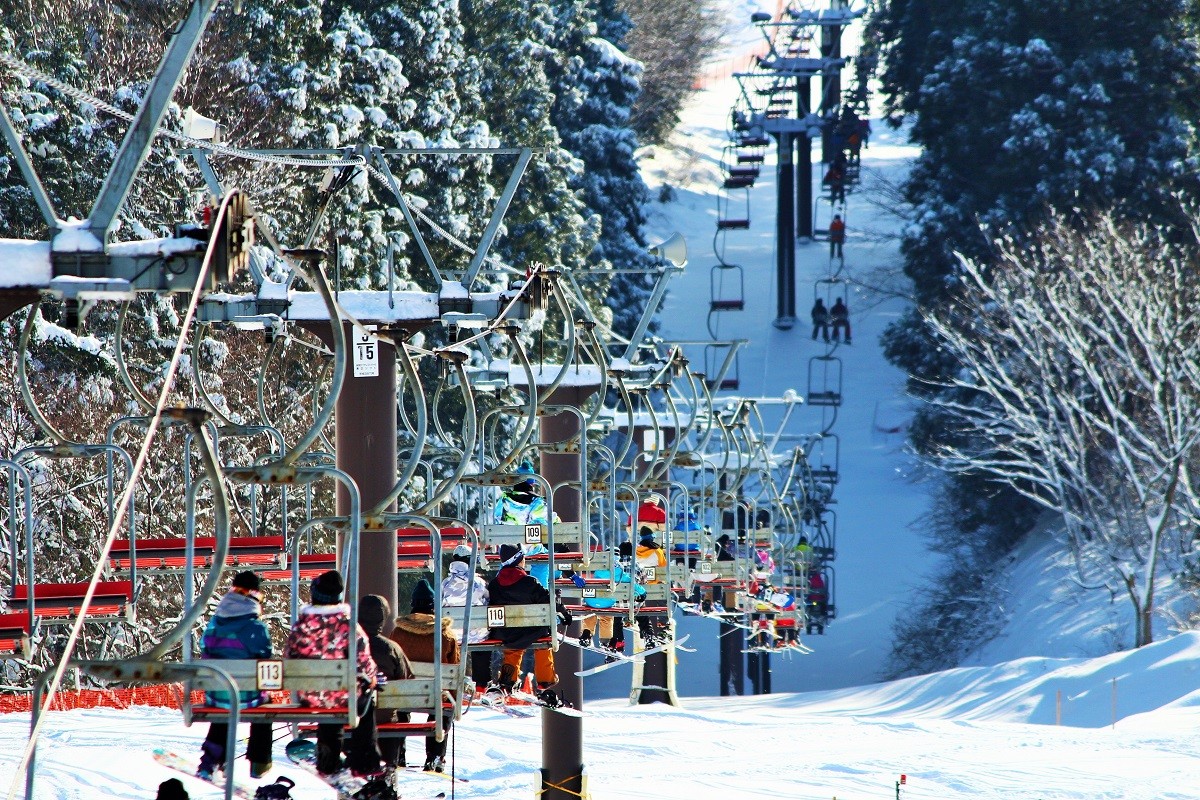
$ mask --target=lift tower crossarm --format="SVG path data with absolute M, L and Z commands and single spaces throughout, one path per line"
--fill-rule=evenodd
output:
M 623 355 L 624 360 L 632 363 L 650 325 L 652 318 L 656 314 L 665 295 L 667 285 L 672 277 L 683 272 L 683 267 L 664 267 L 658 278 L 644 309 L 642 315 Z
M 172 96 L 194 52 L 219 0 L 194 0 L 189 14 L 172 39 L 148 90 L 146 97 L 128 131 L 89 216 L 89 229 L 102 242 L 106 242 L 116 217 L 128 194 L 129 190 L 149 151 L 150 145 L 166 111 Z

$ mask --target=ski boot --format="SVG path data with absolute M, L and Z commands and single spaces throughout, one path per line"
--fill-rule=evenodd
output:
M 279 776 L 274 783 L 269 784 L 265 784 L 257 788 L 254 796 L 255 800 L 291 800 L 290 789 L 295 786 L 295 782 L 284 776 Z
M 592 631 L 588 629 L 584 629 L 580 634 L 578 641 L 583 648 L 591 647 L 592 643 Z
M 427 759 L 423 767 L 424 771 L 442 773 L 444 769 L 444 763 L 442 758 L 437 756 Z
M 206 740 L 202 745 L 202 752 L 196 776 L 212 783 L 216 771 L 224 769 L 224 745 L 212 742 Z

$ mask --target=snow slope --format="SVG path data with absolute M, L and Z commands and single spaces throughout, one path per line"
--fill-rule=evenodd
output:
M 1200 724 L 1200 634 L 1189 633 L 1131 652 L 1091 659 L 1030 658 L 988 667 L 963 668 L 917 678 L 850 689 L 739 698 L 690 698 L 681 709 L 661 705 L 632 707 L 616 699 L 587 705 L 584 758 L 592 797 L 598 800 L 709 798 L 891 798 L 953 800 L 1004 798 L 1183 800 L 1198 797 L 1193 781 L 1200 771 L 1193 733 Z M 184 729 L 177 712 L 143 708 L 124 711 L 91 710 L 51 713 L 38 761 L 36 798 L 146 800 L 162 781 L 176 774 L 152 762 L 148 752 L 157 745 L 195 753 L 203 737 L 203 726 Z M 456 773 L 470 782 L 454 784 L 456 798 L 530 798 L 541 757 L 541 725 L 539 719 L 517 719 L 481 707 L 470 711 L 455 733 L 452 748 Z M 0 783 L 8 787 L 27 733 L 28 715 L 0 715 Z M 276 746 L 277 772 L 295 779 L 297 800 L 332 800 L 333 792 L 308 774 L 284 763 Z M 401 795 L 416 800 L 451 788 L 444 779 L 405 775 Z M 216 800 L 217 790 L 185 777 L 192 800 Z M 244 760 L 240 777 L 249 783 Z M 896 795 L 901 774 L 907 781 Z

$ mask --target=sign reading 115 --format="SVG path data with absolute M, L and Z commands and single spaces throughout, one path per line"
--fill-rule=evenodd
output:
M 379 339 L 365 327 L 353 325 L 353 377 L 379 377 Z

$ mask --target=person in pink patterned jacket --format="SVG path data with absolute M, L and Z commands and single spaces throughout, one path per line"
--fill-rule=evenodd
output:
M 329 570 L 313 580 L 311 588 L 311 603 L 302 608 L 288 638 L 285 652 L 287 658 L 312 659 L 343 659 L 347 657 L 350 639 L 350 606 L 342 602 L 344 587 L 340 573 Z M 374 716 L 374 690 L 376 686 L 377 667 L 371 656 L 369 642 L 360 625 L 356 630 L 357 642 L 356 647 L 359 723 L 353 732 L 348 750 L 348 766 L 355 775 L 373 777 L 381 771 L 381 761 Z M 317 769 L 328 776 L 341 770 L 342 727 L 340 723 L 318 724 L 317 747 Z M 347 705 L 347 691 L 302 691 L 297 693 L 301 705 L 318 708 L 337 708 Z

